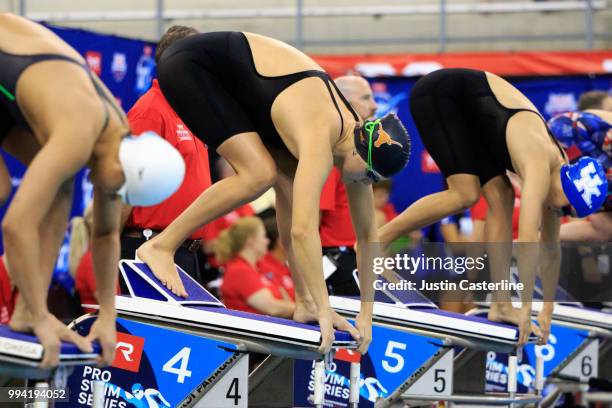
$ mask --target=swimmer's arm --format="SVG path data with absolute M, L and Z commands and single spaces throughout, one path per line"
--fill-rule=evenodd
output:
M 347 193 L 353 226 L 357 240 L 357 268 L 359 272 L 359 278 L 361 301 L 361 312 L 371 317 L 373 308 L 373 290 L 374 274 L 372 270 L 373 262 L 373 257 L 383 255 L 376 252 L 379 247 L 377 229 L 376 229 L 372 187 L 361 183 L 345 185 Z
M 558 283 L 561 264 L 561 251 L 559 238 L 560 228 L 560 220 L 558 214 L 547 207 L 544 207 L 542 213 L 542 229 L 541 238 L 542 246 L 541 251 L 542 255 L 541 276 L 545 303 L 543 308 L 552 310 L 553 305 L 552 301 L 554 300 Z
M 305 283 L 317 307 L 319 312 L 330 310 L 328 294 L 323 277 L 322 254 L 321 242 L 319 234 L 319 209 L 321 192 L 332 166 L 333 160 L 330 145 L 311 143 L 301 147 L 299 154 L 299 160 L 294 179 L 293 194 L 291 237 L 292 247 L 298 270 L 302 272 Z
M 612 214 L 606 213 L 597 213 L 590 216 L 589 219 L 577 219 L 565 224 L 561 225 L 560 232 L 560 240 L 566 242 L 574 242 L 587 241 L 604 243 L 612 240 Z
M 85 165 L 89 157 L 92 146 L 82 141 L 82 130 L 66 128 L 55 131 L 31 163 L 15 196 L 3 220 L 3 230 L 7 264 L 24 300 L 32 315 L 33 321 L 39 321 L 48 315 L 47 300 L 47 292 L 50 276 L 41 276 L 41 252 L 39 242 L 40 235 L 39 228 L 56 199 L 63 184 Z M 65 146 L 72 146 L 68 150 Z
M 95 187 L 94 194 L 92 239 L 91 246 L 96 285 L 97 299 L 100 306 L 100 315 L 115 316 L 114 300 L 116 292 L 117 276 L 117 266 L 120 254 L 119 232 L 120 228 L 121 202 L 117 196 L 112 196 Z
M 248 305 L 253 308 L 264 314 L 278 317 L 291 318 L 294 312 L 295 308 L 294 304 L 290 301 L 282 300 L 275 298 L 272 293 L 268 288 L 262 288 L 254 293 L 246 299 Z
M 550 170 L 547 164 L 540 159 L 532 156 L 526 158 L 519 170 L 523 180 L 523 184 L 521 192 L 521 209 L 519 219 L 519 233 L 517 253 L 517 257 L 520 280 L 524 285 L 524 289 L 521 295 L 524 310 L 531 310 L 531 303 L 535 281 L 535 277 L 539 266 L 540 258 L 540 228 L 542 224 L 542 210 L 550 186 Z

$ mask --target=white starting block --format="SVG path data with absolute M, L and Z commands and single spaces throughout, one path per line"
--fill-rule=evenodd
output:
M 146 264 L 134 260 L 121 260 L 120 270 L 129 290 L 129 296 L 116 296 L 116 309 L 120 317 L 119 322 L 145 324 L 156 330 L 163 330 L 168 333 L 173 332 L 187 333 L 194 337 L 217 341 L 232 345 L 230 357 L 214 372 L 212 377 L 200 384 L 180 406 L 185 407 L 198 407 L 211 406 L 211 401 L 215 401 L 215 406 L 219 406 L 215 388 L 231 391 L 233 386 L 230 380 L 237 377 L 245 378 L 248 374 L 248 352 L 270 354 L 269 358 L 254 371 L 247 381 L 240 382 L 251 392 L 259 386 L 266 383 L 266 379 L 285 359 L 297 359 L 316 360 L 317 374 L 315 379 L 314 406 L 323 407 L 323 391 L 326 367 L 333 360 L 333 353 L 339 349 L 355 349 L 357 345 L 347 332 L 336 331 L 331 353 L 323 356 L 318 350 L 321 335 L 318 326 L 298 323 L 291 320 L 260 315 L 227 309 L 222 303 L 179 268 L 179 273 L 189 295 L 187 299 L 175 296 L 156 279 Z M 249 403 L 248 398 L 240 397 L 227 406 L 246 407 Z M 84 324 L 89 317 L 80 318 L 77 324 Z M 93 309 L 97 305 L 85 305 Z
M 552 320 L 553 330 L 555 326 L 575 330 L 584 334 L 574 350 L 561 361 L 556 364 L 546 377 L 547 382 L 555 385 L 563 392 L 580 392 L 591 401 L 601 397 L 603 403 L 612 398 L 611 393 L 599 392 L 590 393 L 588 383 L 589 379 L 598 377 L 600 372 L 600 366 L 605 367 L 609 363 L 612 339 L 612 314 L 582 307 L 579 303 L 555 303 Z M 543 303 L 535 300 L 532 304 L 532 311 L 534 318 L 542 309 Z M 472 315 L 481 315 L 487 313 L 488 309 L 483 307 L 468 312 Z M 514 302 L 514 307 L 520 307 L 520 302 Z
M 521 405 L 537 403 L 541 398 L 536 394 L 516 394 L 517 368 L 517 347 L 518 331 L 516 327 L 489 321 L 483 318 L 478 318 L 439 310 L 431 303 L 415 304 L 411 298 L 403 302 L 399 293 L 389 295 L 388 302 L 375 302 L 373 310 L 373 325 L 440 340 L 440 347 L 432 356 L 385 398 L 377 399 L 375 407 L 388 407 L 400 400 L 411 403 L 427 401 L 445 401 L 449 403 L 491 405 Z M 484 394 L 484 390 L 474 390 L 474 394 L 454 394 L 454 380 L 463 374 L 477 383 L 479 376 L 484 378 L 484 366 L 479 374 L 468 366 L 474 359 L 477 351 L 485 352 L 493 350 L 512 354 L 509 364 L 508 383 L 508 393 Z M 330 297 L 332 307 L 345 316 L 353 317 L 361 310 L 358 299 L 336 297 Z M 456 357 L 455 348 L 463 348 Z M 403 303 L 409 303 L 413 307 L 408 307 Z

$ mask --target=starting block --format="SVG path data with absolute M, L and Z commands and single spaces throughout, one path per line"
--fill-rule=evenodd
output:
M 274 395 L 276 404 L 280 406 L 293 405 L 293 401 L 286 402 L 291 396 L 291 375 L 278 375 L 284 363 L 298 359 L 314 361 L 316 374 L 314 379 L 313 406 L 323 407 L 326 371 L 333 363 L 333 354 L 341 349 L 354 350 L 358 346 L 348 333 L 337 330 L 331 353 L 323 355 L 319 352 L 320 334 L 318 326 L 294 322 L 290 320 L 230 310 L 179 268 L 179 272 L 189 296 L 185 299 L 175 296 L 156 279 L 146 264 L 133 260 L 121 260 L 120 269 L 129 291 L 129 295 L 116 297 L 118 339 L 116 360 L 110 368 L 103 370 L 88 367 L 81 369 L 70 377 L 70 385 L 76 389 L 87 389 L 67 406 L 81 406 L 91 401 L 92 381 L 105 382 L 106 405 L 118 404 L 122 401 L 153 401 L 160 406 L 203 407 L 207 406 L 226 407 L 271 406 L 263 401 L 262 390 L 274 383 L 283 393 Z M 253 352 L 271 355 L 249 375 L 249 356 Z M 79 331 L 86 331 L 94 320 L 93 316 L 84 316 L 73 323 Z M 354 364 L 353 371 L 358 373 L 358 364 Z M 93 309 L 97 305 L 85 305 Z

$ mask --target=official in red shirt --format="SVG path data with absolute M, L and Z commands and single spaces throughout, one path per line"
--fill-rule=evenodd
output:
M 328 266 L 324 270 L 328 292 L 334 295 L 359 295 L 359 289 L 354 278 L 353 273 L 356 268 L 356 254 L 354 250 L 356 239 L 352 223 L 345 186 L 342 182 L 340 172 L 334 167 L 330 173 L 321 193 L 320 208 L 320 224 L 319 231 L 324 255 L 331 263 L 325 262 Z M 343 95 L 362 119 L 367 119 L 373 116 L 377 108 L 369 83 L 363 78 L 359 76 L 345 76 L 335 79 L 336 84 Z
M 0 324 L 8 324 L 12 315 L 14 310 L 17 293 L 15 286 L 12 282 L 8 273 L 4 259 L 4 256 L 0 256 Z
M 295 301 L 295 290 L 294 285 L 288 264 L 288 259 L 279 237 L 275 211 L 273 210 L 265 213 L 265 215 L 259 214 L 263 221 L 267 237 L 269 241 L 268 252 L 258 261 L 257 266 L 260 273 L 269 280 L 280 288 L 284 298 Z
M 133 207 L 126 221 L 121 241 L 122 258 L 133 259 L 137 248 L 147 239 L 146 235 L 154 236 L 165 228 L 207 188 L 211 185 L 208 150 L 199 138 L 195 137 L 167 102 L 159 87 L 158 80 L 154 80 L 151 89 L 140 98 L 128 113 L 128 117 L 132 130 L 137 134 L 146 131 L 153 131 L 160 135 L 173 145 L 181 154 L 185 162 L 187 175 L 180 188 L 170 197 L 159 205 L 148 207 Z M 201 242 L 205 231 L 205 226 L 196 231 L 175 254 L 175 262 L 189 274 L 201 283 L 215 279 L 217 276 L 203 276 L 204 256 L 200 250 Z M 161 37 L 156 53 L 156 61 L 164 50 L 174 42 L 190 35 L 197 34 L 197 30 L 190 27 L 173 26 Z
M 80 303 L 94 305 L 98 304 L 98 301 L 96 291 L 96 282 L 94 272 L 92 254 L 89 249 L 82 257 L 77 269 L 75 279 L 75 288 L 79 296 Z M 83 308 L 84 312 L 88 313 L 97 311 L 95 309 Z M 119 285 L 117 285 L 116 294 L 120 293 Z
M 280 288 L 257 271 L 257 262 L 267 253 L 268 241 L 262 221 L 256 217 L 245 217 L 235 223 L 221 234 L 217 240 L 217 257 L 224 267 L 223 282 L 221 286 L 222 300 L 227 307 L 238 310 L 281 317 L 292 317 L 294 310 L 294 303 L 283 298 Z

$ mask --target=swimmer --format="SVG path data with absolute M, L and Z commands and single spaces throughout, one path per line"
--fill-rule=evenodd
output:
M 421 78 L 413 88 L 410 100 L 411 112 L 424 144 L 446 178 L 448 190 L 426 196 L 415 202 L 396 218 L 379 229 L 380 240 L 387 244 L 400 236 L 433 223 L 449 215 L 463 211 L 476 203 L 482 191 L 489 206 L 486 222 L 485 242 L 500 244 L 489 246 L 490 265 L 496 276 L 508 276 L 512 252 L 501 243 L 512 243 L 512 215 L 514 203 L 514 191 L 506 174 L 507 170 L 516 173 L 522 182 L 518 241 L 529 245 L 519 245 L 518 264 L 521 280 L 524 284 L 522 309 L 513 309 L 509 294 L 504 293 L 492 304 L 489 315 L 491 320 L 512 322 L 520 327 L 519 343 L 524 344 L 533 330 L 544 344 L 549 334 L 553 303 L 548 300 L 538 317 L 539 328 L 531 325 L 531 301 L 536 271 L 540 262 L 545 299 L 553 299 L 560 267 L 559 228 L 559 210 L 570 205 L 578 216 L 583 217 L 597 210 L 605 198 L 607 184 L 602 167 L 595 159 L 585 158 L 570 166 L 563 149 L 547 130 L 546 124 L 533 104 L 513 86 L 501 78 L 488 72 L 465 69 L 441 69 Z M 533 245 L 540 242 L 547 245 Z
M 580 99 L 579 111 L 560 114 L 552 118 L 548 123 L 552 132 L 567 150 L 570 160 L 576 160 L 580 157 L 591 157 L 595 159 L 604 167 L 609 181 L 612 177 L 612 96 L 603 91 L 593 91 L 583 94 Z M 561 226 L 560 236 L 562 241 L 568 242 L 599 242 L 604 243 L 612 241 L 612 195 L 609 188 L 607 200 L 601 210 L 592 215 L 587 219 L 574 220 Z
M 354 338 L 359 339 L 361 353 L 367 349 L 371 336 L 372 302 L 364 302 L 356 323 L 357 330 L 331 309 L 323 276 L 321 243 L 318 231 L 320 193 L 333 165 L 340 170 L 345 183 L 358 245 L 377 241 L 371 183 L 399 172 L 408 162 L 410 140 L 397 116 L 389 115 L 377 121 L 363 121 L 354 111 L 325 71 L 304 53 L 282 42 L 256 34 L 237 32 L 212 32 L 190 36 L 171 45 L 161 56 L 158 68 L 160 87 L 172 107 L 196 136 L 200 137 L 233 167 L 235 174 L 216 183 L 202 193 L 197 200 L 161 233 L 140 247 L 136 253 L 166 286 L 181 294 L 186 294 L 173 264 L 173 255 L 178 247 L 194 230 L 239 206 L 254 199 L 271 187 L 276 191 L 276 208 L 281 242 L 288 252 L 296 293 L 296 308 L 293 318 L 298 321 L 317 321 L 322 329 L 321 352 L 328 352 L 334 338 L 333 328 L 350 331 Z M 372 287 L 373 275 L 360 273 L 361 288 Z M 370 270 L 364 249 L 358 256 L 358 264 L 362 270 Z M 362 292 L 362 300 L 373 298 Z
M 113 361 L 116 335 L 114 302 L 119 246 L 120 196 L 130 202 L 146 203 L 159 202 L 180 185 L 184 163 L 175 159 L 178 152 L 157 136 L 128 137 L 129 129 L 125 116 L 115 99 L 97 77 L 90 72 L 83 58 L 72 48 L 47 28 L 23 18 L 9 14 L 0 14 L 0 140 L 2 148 L 26 165 L 27 170 L 2 222 L 6 261 L 20 294 L 10 325 L 15 331 L 33 331 L 45 349 L 41 367 L 49 367 L 58 365 L 61 341 L 74 342 L 82 352 L 92 352 L 91 341 L 98 340 L 102 347 L 101 365 L 108 365 Z M 97 319 L 86 339 L 69 329 L 49 312 L 47 305 L 47 291 L 56 259 L 66 231 L 72 200 L 73 177 L 83 166 L 89 166 L 94 190 L 92 246 L 100 309 Z M 11 191 L 11 179 L 5 164 L 0 158 L 0 198 L 6 200 Z M 148 153 L 133 156 L 134 151 Z M 161 174 L 167 174 L 165 179 L 158 179 Z

